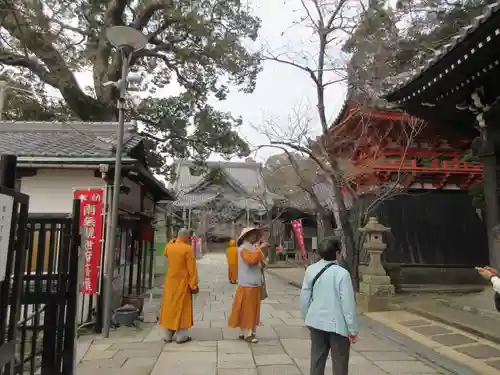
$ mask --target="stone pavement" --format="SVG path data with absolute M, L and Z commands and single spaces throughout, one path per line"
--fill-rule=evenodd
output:
M 426 319 L 421 316 L 405 311 L 389 311 L 385 312 L 370 313 L 366 314 L 371 318 L 380 322 L 390 328 L 419 342 L 435 351 L 437 353 L 447 357 L 457 362 L 462 363 L 481 374 L 500 375 L 500 345 L 460 330 L 451 326 L 428 319 Z
M 302 267 L 296 267 L 292 268 L 272 268 L 268 269 L 268 273 L 271 274 L 282 281 L 296 287 L 300 288 L 302 284 L 305 273 L 305 269 Z
M 263 302 L 261 313 L 262 326 L 258 328 L 257 335 L 261 341 L 257 344 L 250 344 L 237 340 L 238 331 L 226 328 L 228 315 L 236 287 L 227 282 L 225 259 L 224 254 L 209 254 L 198 261 L 200 278 L 200 294 L 195 297 L 195 327 L 190 332 L 195 341 L 183 345 L 162 343 L 162 329 L 156 325 L 145 330 L 123 329 L 107 339 L 86 338 L 86 344 L 79 343 L 81 360 L 77 369 L 77 375 L 98 375 L 103 374 L 140 375 L 148 374 L 157 375 L 302 375 L 309 374 L 309 357 L 310 345 L 308 332 L 298 309 L 300 291 L 295 287 L 286 284 L 273 275 L 267 276 L 269 298 Z M 349 373 L 353 375 L 416 374 L 463 374 L 458 371 L 449 372 L 436 361 L 428 361 L 415 352 L 382 334 L 363 317 L 359 342 L 352 347 Z M 327 373 L 332 372 L 328 364 Z

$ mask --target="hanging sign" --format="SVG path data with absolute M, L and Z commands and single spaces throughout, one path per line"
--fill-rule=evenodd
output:
M 296 220 L 291 221 L 294 232 L 296 238 L 298 243 L 299 248 L 301 251 L 302 259 L 305 265 L 307 266 L 308 262 L 307 257 L 307 249 L 306 251 L 304 240 L 302 223 L 300 219 Z
M 99 287 L 99 279 L 101 260 L 101 251 L 103 239 L 103 216 L 104 194 L 104 189 L 89 189 L 85 190 L 75 190 L 74 197 L 80 200 L 80 227 L 83 240 L 84 267 L 83 274 L 82 295 L 93 295 L 98 293 Z
M 9 251 L 10 237 L 11 227 L 13 208 L 13 197 L 4 194 L 0 194 L 0 281 L 4 281 L 7 273 L 7 260 Z
M 191 244 L 195 257 L 198 257 L 200 253 L 201 237 L 198 237 L 193 235 L 191 238 Z

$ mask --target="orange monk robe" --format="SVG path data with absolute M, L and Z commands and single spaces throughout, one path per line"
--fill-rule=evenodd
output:
M 233 301 L 232 310 L 229 318 L 228 325 L 231 328 L 254 329 L 260 324 L 261 287 L 251 287 L 239 285 L 237 289 L 236 294 Z M 241 252 L 241 259 L 246 263 L 250 265 L 256 265 L 264 260 L 264 256 L 261 250 L 257 249 L 253 252 L 243 248 Z
M 229 246 L 227 249 L 226 256 L 227 254 L 228 272 L 228 278 L 231 283 L 235 283 L 238 279 L 238 249 L 234 240 L 229 241 Z
M 193 307 L 191 290 L 198 288 L 198 277 L 196 261 L 191 246 L 178 239 L 175 242 L 167 245 L 164 254 L 168 259 L 168 268 L 164 286 L 164 292 L 160 314 L 160 327 L 175 331 L 191 328 L 193 325 Z

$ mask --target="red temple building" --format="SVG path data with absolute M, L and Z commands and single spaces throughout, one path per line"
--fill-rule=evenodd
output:
M 359 105 L 349 97 L 330 130 L 334 139 L 334 151 L 348 177 L 351 189 L 343 187 L 347 198 L 352 190 L 359 199 L 347 201 L 349 209 L 362 212 L 371 207 L 368 216 L 376 215 L 383 224 L 391 227 L 391 234 L 387 241 L 389 246 L 384 255 L 386 267 L 390 268 L 395 265 L 437 269 L 448 268 L 466 268 L 487 262 L 487 237 L 481 213 L 472 204 L 472 197 L 469 190 L 472 185 L 483 181 L 482 164 L 476 161 L 463 161 L 464 152 L 469 149 L 473 137 L 444 131 L 415 117 L 399 112 Z M 366 261 L 367 254 L 361 254 L 361 262 Z M 379 199 L 381 203 L 373 204 L 374 199 Z
M 468 190 L 471 185 L 482 181 L 482 164 L 474 161 L 462 161 L 463 152 L 469 147 L 471 140 L 456 137 L 451 134 L 446 136 L 438 135 L 432 126 L 415 117 L 398 112 L 383 110 L 360 110 L 355 103 L 347 103 L 331 129 L 333 136 L 337 139 L 344 139 L 336 150 L 336 154 L 349 157 L 353 170 L 348 178 L 358 192 L 363 193 L 387 183 L 398 182 L 398 187 L 406 189 L 425 189 Z

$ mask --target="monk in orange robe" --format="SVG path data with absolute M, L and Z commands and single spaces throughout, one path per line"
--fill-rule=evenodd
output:
M 238 279 L 238 249 L 236 246 L 236 241 L 230 239 L 229 246 L 227 249 L 226 256 L 227 254 L 228 272 L 228 278 L 231 284 L 236 284 Z
M 191 339 L 187 334 L 187 330 L 193 326 L 193 307 L 192 294 L 198 293 L 198 277 L 196 260 L 191 246 L 186 243 L 189 239 L 190 235 L 190 231 L 186 229 L 181 229 L 174 243 L 170 243 L 166 246 L 164 255 L 168 258 L 168 268 L 164 285 L 164 293 L 161 306 L 160 315 L 160 326 L 166 330 L 165 342 L 172 342 L 175 333 L 177 344 L 188 343 Z
M 256 332 L 256 328 L 260 322 L 261 289 L 262 285 L 262 264 L 265 258 L 263 252 L 268 246 L 267 242 L 262 243 L 258 247 L 254 245 L 259 243 L 262 237 L 261 231 L 256 228 L 244 228 L 237 241 L 238 249 L 238 287 L 233 301 L 232 310 L 229 318 L 228 325 L 231 328 L 240 328 L 241 332 L 239 338 L 251 343 L 257 343 Z

